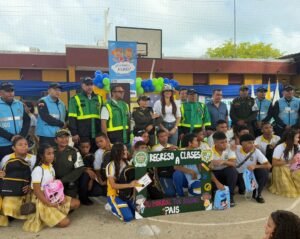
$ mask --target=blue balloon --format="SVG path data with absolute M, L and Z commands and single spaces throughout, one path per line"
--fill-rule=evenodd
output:
M 144 88 L 147 86 L 147 81 L 146 80 L 142 80 L 141 86 Z
M 149 90 L 149 92 L 154 92 L 155 90 L 155 88 L 152 84 Z
M 102 78 L 109 78 L 109 74 L 107 73 L 103 73 L 102 76 Z
M 102 71 L 100 70 L 95 71 L 95 75 L 94 73 L 95 76 L 100 75 L 102 75 Z
M 164 84 L 170 84 L 170 80 L 168 78 L 164 78 Z

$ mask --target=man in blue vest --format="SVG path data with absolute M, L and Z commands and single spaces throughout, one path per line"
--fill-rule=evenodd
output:
M 26 138 L 30 125 L 30 118 L 26 111 L 25 111 L 23 103 L 18 100 L 14 99 L 15 94 L 14 89 L 14 85 L 10 82 L 4 82 L 0 84 L 0 162 L 4 156 L 13 152 L 12 147 L 12 142 L 15 136 L 20 135 Z
M 62 86 L 58 83 L 51 83 L 48 88 L 48 95 L 40 99 L 38 105 L 38 113 L 39 113 L 37 121 L 36 135 L 39 137 L 39 141 L 40 145 L 43 144 L 49 144 L 53 146 L 56 146 L 55 140 L 55 136 L 56 132 L 62 128 L 66 127 L 65 119 L 66 121 L 66 108 L 64 103 L 59 99 L 61 92 Z
M 300 102 L 299 98 L 294 97 L 294 87 L 290 85 L 286 85 L 283 90 L 283 97 L 276 101 L 273 107 L 272 112 L 273 118 L 275 119 L 275 123 L 274 130 L 277 135 L 282 135 L 283 132 L 291 128 L 295 128 L 299 127 Z
M 254 126 L 255 132 L 254 132 L 256 137 L 260 136 L 262 134 L 261 130 L 262 126 L 262 122 L 269 122 L 272 117 L 268 112 L 271 105 L 271 101 L 266 99 L 266 95 L 267 89 L 263 87 L 259 87 L 258 89 L 257 87 L 257 98 L 255 99 L 258 110 L 257 117 Z

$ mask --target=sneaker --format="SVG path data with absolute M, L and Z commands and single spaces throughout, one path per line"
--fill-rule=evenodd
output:
M 245 195 L 245 191 L 243 191 L 239 190 L 239 194 L 241 195 Z
M 93 205 L 93 201 L 92 201 L 88 198 L 84 200 L 81 200 L 81 204 L 84 205 L 89 206 Z
M 230 207 L 235 207 L 236 204 L 233 198 L 231 198 L 230 201 Z
M 265 203 L 265 202 L 264 198 L 260 195 L 258 197 L 257 196 L 255 200 L 258 202 L 256 203 Z

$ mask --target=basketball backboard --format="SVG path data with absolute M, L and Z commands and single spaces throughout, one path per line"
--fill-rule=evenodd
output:
M 128 41 L 137 42 L 137 54 L 139 58 L 161 59 L 162 57 L 162 30 L 160 29 L 138 28 L 128 27 L 116 26 L 116 41 Z

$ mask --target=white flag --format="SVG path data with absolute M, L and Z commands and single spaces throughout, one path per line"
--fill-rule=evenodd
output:
M 254 90 L 254 85 L 252 83 L 251 88 L 251 96 L 252 98 L 256 98 Z
M 280 99 L 279 86 L 278 80 L 277 79 L 276 87 L 272 102 L 272 105 L 274 105 L 276 101 Z

